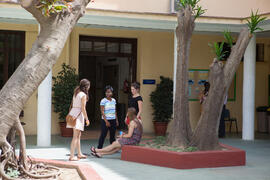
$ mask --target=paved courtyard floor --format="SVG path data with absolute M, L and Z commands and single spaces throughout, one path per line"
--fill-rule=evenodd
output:
M 259 135 L 255 141 L 244 141 L 236 136 L 229 136 L 224 139 L 220 139 L 220 142 L 226 144 L 246 150 L 247 156 L 247 162 L 246 166 L 238 167 L 210 168 L 203 169 L 181 170 L 154 166 L 143 164 L 128 162 L 120 160 L 120 153 L 118 153 L 99 159 L 89 156 L 89 159 L 81 160 L 77 163 L 84 163 L 89 165 L 105 180 L 120 180 L 124 179 L 139 180 L 172 180 L 176 179 L 187 180 L 258 180 L 270 180 L 270 140 L 269 135 Z M 41 148 L 36 146 L 36 136 L 27 136 L 27 151 L 28 155 L 37 158 L 51 159 L 64 161 L 68 161 L 69 147 L 72 138 L 66 138 L 59 136 L 52 136 L 52 146 Z M 89 146 L 92 145 L 97 146 L 97 139 L 82 140 L 82 149 L 84 153 L 90 155 Z

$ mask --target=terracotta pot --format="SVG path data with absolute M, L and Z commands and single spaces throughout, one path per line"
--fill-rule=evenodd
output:
M 59 122 L 61 132 L 61 136 L 66 137 L 72 137 L 73 135 L 73 129 L 71 128 L 66 128 L 66 122 Z
M 155 135 L 158 136 L 165 136 L 166 134 L 168 123 L 169 122 L 152 122 L 154 123 Z

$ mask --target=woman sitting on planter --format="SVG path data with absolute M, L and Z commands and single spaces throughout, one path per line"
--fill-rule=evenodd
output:
M 110 145 L 102 149 L 96 149 L 95 147 L 91 147 L 91 154 L 96 157 L 100 158 L 104 155 L 108 155 L 113 154 L 120 150 L 123 145 L 135 145 L 139 143 L 141 139 L 142 135 L 143 129 L 141 122 L 137 119 L 137 115 L 136 110 L 135 108 L 129 108 L 127 114 L 129 119 L 131 120 L 128 126 L 128 132 L 127 134 L 123 133 L 123 134 L 117 137 L 120 138 L 115 141 Z

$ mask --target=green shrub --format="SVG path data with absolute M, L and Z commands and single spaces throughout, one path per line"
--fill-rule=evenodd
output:
M 154 121 L 163 122 L 167 122 L 171 119 L 173 111 L 173 82 L 170 78 L 166 78 L 162 76 L 160 77 L 161 81 L 160 84 L 157 84 L 156 90 L 151 93 L 150 98 L 151 103 L 154 110 L 153 117 L 154 115 Z
M 58 73 L 56 77 L 53 77 L 53 81 L 54 83 L 52 88 L 53 94 L 52 99 L 54 107 L 54 112 L 59 113 L 59 118 L 61 121 L 65 120 L 66 115 L 67 116 L 72 99 L 75 87 L 79 85 L 78 84 L 79 77 L 76 73 L 76 69 L 69 66 L 64 63 L 63 65 L 62 63 L 62 70 Z

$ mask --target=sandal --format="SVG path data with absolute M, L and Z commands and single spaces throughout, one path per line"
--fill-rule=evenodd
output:
M 93 145 L 90 149 L 92 153 L 97 153 L 96 150 L 96 149 Z
M 101 156 L 96 153 L 92 152 L 91 155 L 95 156 L 93 157 L 101 158 L 103 156 Z
M 79 159 L 75 157 L 71 158 L 70 156 L 69 161 L 78 161 Z

